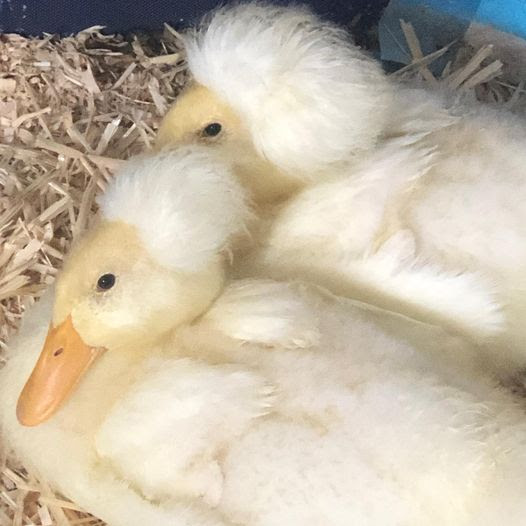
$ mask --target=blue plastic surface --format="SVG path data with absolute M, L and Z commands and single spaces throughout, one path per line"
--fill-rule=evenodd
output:
M 379 37 L 381 49 L 381 59 L 404 64 L 408 63 L 411 59 L 400 24 L 400 19 L 412 23 L 424 54 L 428 54 L 456 40 L 460 40 L 472 23 L 482 24 L 526 39 L 526 0 L 391 0 L 384 12 L 379 24 Z M 446 56 L 430 65 L 433 70 L 439 71 L 450 57 Z M 455 53 L 453 47 L 449 54 Z
M 526 0 L 482 0 L 478 8 L 474 20 L 494 27 L 501 30 L 526 39 Z

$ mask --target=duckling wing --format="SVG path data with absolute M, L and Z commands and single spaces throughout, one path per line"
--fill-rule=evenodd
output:
M 123 399 L 111 410 L 96 436 L 96 448 L 99 455 L 112 463 L 122 477 L 135 483 L 148 498 L 160 499 L 178 495 L 186 497 L 202 497 L 210 505 L 216 504 L 222 492 L 222 476 L 216 459 L 221 450 L 251 426 L 252 422 L 268 412 L 272 406 L 273 389 L 263 377 L 243 368 L 227 365 L 214 366 L 189 359 L 159 359 L 145 363 L 142 379 L 132 386 Z
M 414 239 L 410 230 L 399 230 L 384 242 L 377 251 L 363 258 L 358 258 L 337 269 L 345 275 L 351 275 L 353 280 L 364 292 L 363 300 L 379 304 L 383 308 L 396 312 L 400 312 L 416 319 L 429 322 L 442 324 L 466 334 L 479 341 L 500 333 L 505 329 L 506 323 L 499 298 L 497 285 L 487 273 L 442 266 L 439 257 L 432 261 L 419 254 L 412 257 L 404 257 L 404 246 L 409 238 Z
M 227 337 L 240 342 L 257 344 L 268 347 L 295 348 L 309 348 L 317 344 L 320 338 L 316 310 L 298 294 L 293 285 L 269 280 L 244 279 L 231 282 L 202 320 L 199 325 L 202 330 L 218 332 Z
M 480 341 L 501 333 L 506 327 L 501 301 L 501 281 L 498 273 L 487 264 L 488 257 L 479 252 L 470 254 L 467 263 L 461 257 L 468 245 L 469 233 L 483 237 L 486 229 L 481 224 L 493 221 L 478 208 L 472 207 L 472 222 L 456 203 L 466 199 L 470 185 L 484 187 L 487 194 L 491 194 L 491 184 L 471 181 L 459 192 L 452 182 L 448 187 L 447 177 L 436 177 L 445 167 L 444 161 L 429 136 L 412 143 L 404 137 L 388 141 L 372 158 L 355 167 L 348 177 L 311 188 L 303 192 L 283 209 L 278 215 L 262 248 L 246 265 L 242 272 L 263 274 L 278 279 L 303 279 L 323 286 L 336 294 L 353 298 L 427 322 L 436 323 L 455 329 Z M 438 204 L 432 200 L 439 192 L 428 193 L 435 186 L 452 195 L 450 199 L 443 197 Z M 452 226 L 456 220 L 462 225 L 458 231 L 463 237 L 458 238 Z M 492 234 L 497 230 L 510 231 L 502 221 L 499 227 L 490 229 Z M 442 244 L 431 244 L 432 236 L 442 240 Z M 441 230 L 443 224 L 451 225 L 446 233 Z M 445 253 L 445 244 L 453 255 Z

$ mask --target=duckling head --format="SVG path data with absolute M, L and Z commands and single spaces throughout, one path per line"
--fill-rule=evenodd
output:
M 252 191 L 255 200 L 271 200 L 290 193 L 331 168 L 373 147 L 386 124 L 387 107 L 391 104 L 391 89 L 378 64 L 356 47 L 343 30 L 318 18 L 305 7 L 281 7 L 258 2 L 223 7 L 205 18 L 200 26 L 187 34 L 185 41 L 189 68 L 194 80 L 180 96 L 162 123 L 158 137 L 158 147 L 188 141 L 199 141 L 219 148 L 235 162 L 237 174 Z
M 101 199 L 101 221 L 74 246 L 56 283 L 56 292 L 51 324 L 42 352 L 19 398 L 17 409 L 18 420 L 24 425 L 34 426 L 51 417 L 71 394 L 77 384 L 102 352 L 129 353 L 131 361 L 138 351 L 160 342 L 179 326 L 190 322 L 205 312 L 222 289 L 224 278 L 224 257 L 222 253 L 231 238 L 239 232 L 248 213 L 243 190 L 225 166 L 213 159 L 210 152 L 198 146 L 181 148 L 152 157 L 130 161 Z

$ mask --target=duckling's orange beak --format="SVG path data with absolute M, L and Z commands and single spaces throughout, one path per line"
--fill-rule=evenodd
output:
M 17 406 L 17 418 L 22 425 L 29 426 L 35 426 L 50 418 L 68 398 L 84 374 L 104 349 L 89 346 L 84 343 L 73 325 L 72 319 L 69 315 L 62 323 L 55 327 L 50 327 L 43 349 L 33 370 L 20 395 Z

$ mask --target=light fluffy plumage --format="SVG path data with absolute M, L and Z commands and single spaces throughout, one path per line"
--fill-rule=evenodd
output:
M 244 191 L 231 173 L 227 165 L 219 161 L 213 151 L 202 146 L 191 145 L 149 156 L 138 157 L 126 163 L 114 182 L 100 200 L 102 218 L 108 221 L 121 221 L 138 229 L 141 239 L 153 257 L 161 264 L 184 271 L 190 271 L 203 268 L 213 256 L 226 246 L 233 236 L 242 232 L 249 213 Z
M 320 295 L 302 286 L 255 280 L 235 281 L 224 287 L 219 251 L 225 238 L 225 228 L 212 229 L 225 212 L 218 206 L 201 208 L 210 246 L 197 245 L 217 263 L 199 271 L 181 272 L 184 257 L 196 262 L 191 246 L 172 245 L 174 266 L 161 266 L 155 250 L 130 214 L 131 226 L 120 216 L 103 221 L 77 243 L 56 283 L 56 299 L 52 309 L 50 292 L 26 317 L 21 333 L 10 344 L 7 364 L 0 372 L 0 424 L 3 436 L 23 460 L 62 493 L 113 526 L 165 525 L 170 526 L 273 526 L 422 525 L 491 526 L 504 515 L 509 526 L 522 524 L 526 507 L 523 495 L 526 469 L 526 425 L 521 407 L 476 368 L 451 366 L 448 360 L 436 358 L 436 347 L 455 359 L 472 351 L 465 343 L 447 336 L 443 331 Z M 16 418 L 15 403 L 42 347 L 50 318 L 56 324 L 68 316 L 84 344 L 106 348 L 53 417 L 36 427 L 21 427 Z M 109 190 L 105 203 L 130 207 L 140 189 L 149 190 L 149 174 L 138 180 L 132 163 Z M 212 187 L 222 196 L 232 185 L 229 178 L 198 177 L 202 170 L 196 170 L 188 189 L 208 197 Z M 167 225 L 192 225 L 197 210 L 180 200 L 175 222 Z M 186 148 L 170 155 L 175 175 L 189 165 L 190 150 Z M 115 272 L 115 286 L 101 292 L 95 285 L 100 273 Z M 144 218 L 156 214 L 156 200 L 150 196 L 142 202 Z M 124 317 L 127 323 L 107 323 Z
M 292 289 L 285 287 L 281 283 L 263 280 L 253 281 L 241 281 L 232 283 L 217 300 L 214 307 L 206 316 L 202 323 L 202 329 L 220 327 L 222 331 L 230 335 L 236 340 L 262 344 L 268 346 L 276 345 L 280 347 L 291 348 L 308 348 L 318 343 L 320 337 L 315 314 Z
M 195 79 L 225 100 L 242 116 L 250 131 L 255 146 L 260 155 L 297 177 L 305 177 L 374 146 L 385 124 L 387 107 L 390 102 L 390 93 L 379 66 L 358 49 L 343 30 L 322 21 L 305 7 L 280 7 L 265 3 L 251 2 L 218 9 L 205 18 L 199 28 L 187 34 L 185 40 L 189 67 Z
M 505 371 L 526 364 L 523 342 L 525 337 L 523 318 L 526 313 L 526 211 L 522 203 L 526 199 L 525 154 L 522 145 L 526 136 L 523 123 L 514 116 L 479 108 L 448 127 L 421 138 L 415 144 L 403 145 L 400 139 L 391 139 L 352 170 L 352 176 L 310 187 L 288 202 L 274 219 L 262 249 L 245 271 L 250 275 L 258 272 L 280 278 L 301 277 L 329 287 L 333 292 L 358 298 L 423 320 L 432 321 L 462 332 L 485 346 L 494 364 Z
M 170 526 L 220 526 L 343 525 L 382 526 L 386 524 L 480 526 L 497 524 L 504 515 L 509 526 L 522 524 L 526 507 L 523 496 L 526 466 L 526 428 L 521 407 L 483 375 L 474 377 L 431 359 L 425 347 L 437 341 L 444 351 L 457 346 L 442 332 L 336 302 L 285 284 L 251 281 L 233 284 L 199 323 L 180 329 L 173 348 L 151 346 L 131 369 L 126 352 L 107 352 L 78 388 L 74 396 L 52 420 L 36 428 L 22 428 L 15 419 L 15 400 L 41 348 L 51 307 L 49 294 L 27 317 L 20 335 L 11 342 L 9 361 L 0 374 L 0 419 L 3 433 L 18 453 L 63 493 L 113 526 L 140 526 L 158 524 Z M 309 325 L 318 332 L 318 343 L 304 349 L 290 349 L 288 335 L 283 348 L 272 332 L 268 308 L 277 298 L 289 307 L 277 311 L 275 323 L 279 326 L 291 324 L 290 330 Z M 242 343 L 222 328 L 221 315 L 227 311 L 228 329 L 235 327 L 232 312 L 239 312 L 239 327 L 245 326 Z M 268 350 L 258 323 L 252 323 L 261 313 L 273 348 Z M 415 348 L 404 341 L 410 334 L 420 344 Z M 255 342 L 250 341 L 249 327 L 256 326 Z
M 526 123 L 509 113 L 462 102 L 452 94 L 414 89 L 387 79 L 364 54 L 352 45 L 342 31 L 320 20 L 303 8 L 286 8 L 251 2 L 214 11 L 187 39 L 190 69 L 197 82 L 206 86 L 237 113 L 247 130 L 242 132 L 225 117 L 223 134 L 213 141 L 214 149 L 243 167 L 236 170 L 244 185 L 251 167 L 258 166 L 258 181 L 268 175 L 269 184 L 278 187 L 281 173 L 284 191 L 264 194 L 262 201 L 263 218 L 272 222 L 270 232 L 243 270 L 244 274 L 306 279 L 330 288 L 334 293 L 353 297 L 461 332 L 485 346 L 495 362 L 506 370 L 526 365 L 524 317 L 526 313 L 526 207 L 525 153 Z M 199 137 L 184 93 L 167 117 L 159 135 L 161 144 Z M 271 195 L 291 198 L 276 216 L 267 214 L 274 204 Z M 287 188 L 286 173 L 311 185 L 303 190 Z M 218 118 L 229 112 L 207 110 L 204 96 L 198 114 Z M 188 116 L 186 129 L 178 115 Z

